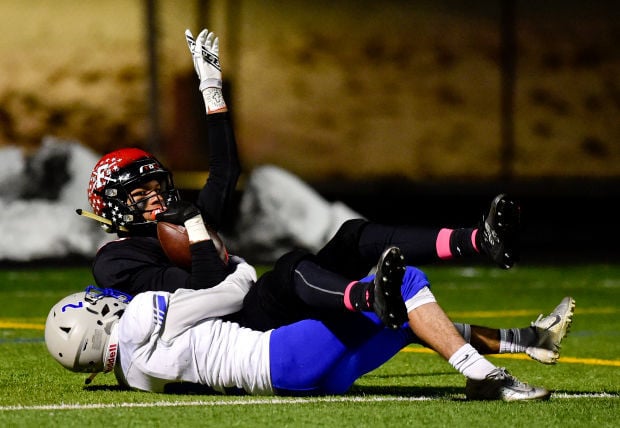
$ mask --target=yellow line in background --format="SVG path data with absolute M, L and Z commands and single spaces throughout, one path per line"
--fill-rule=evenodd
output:
M 44 330 L 45 327 L 44 324 L 27 323 L 23 322 L 17 322 L 4 320 L 0 320 L 0 329 L 13 329 L 36 330 Z
M 516 310 L 514 311 L 480 311 L 452 313 L 451 316 L 474 317 L 491 317 L 524 316 L 538 314 L 530 310 Z M 620 367 L 620 361 L 616 360 L 607 360 L 591 358 L 582 358 L 561 356 L 559 363 L 564 363 L 585 364 L 590 365 L 611 366 Z M 8 319 L 0 320 L 0 329 L 44 330 L 44 324 L 21 322 Z M 619 312 L 617 308 L 607 307 L 601 308 L 592 308 L 580 309 L 576 312 L 583 314 L 607 314 Z M 435 352 L 427 348 L 415 346 L 410 346 L 403 349 L 401 352 L 430 354 Z M 521 354 L 493 354 L 492 357 L 496 358 L 528 360 L 531 359 L 527 355 Z

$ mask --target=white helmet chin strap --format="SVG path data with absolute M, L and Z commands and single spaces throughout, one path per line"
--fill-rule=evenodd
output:
M 103 374 L 108 373 L 114 370 L 118 353 L 118 321 L 113 324 L 111 328 L 109 339 L 107 344 L 107 348 L 104 355 L 104 367 Z M 85 381 L 86 385 L 90 384 L 95 377 L 100 372 L 95 372 L 90 375 Z

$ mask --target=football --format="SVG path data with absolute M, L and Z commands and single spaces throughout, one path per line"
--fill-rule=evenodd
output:
M 158 238 L 165 254 L 171 262 L 180 267 L 187 269 L 191 268 L 191 256 L 189 238 L 185 227 L 166 222 L 157 222 L 157 230 Z M 228 263 L 228 254 L 222 239 L 217 232 L 208 226 L 206 226 L 209 235 L 213 241 L 221 259 L 224 263 Z

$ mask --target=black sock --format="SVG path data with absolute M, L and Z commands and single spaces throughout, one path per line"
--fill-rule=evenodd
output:
M 371 303 L 370 289 L 373 284 L 374 283 L 357 281 L 349 284 L 348 288 L 348 292 L 345 293 L 345 307 L 358 311 L 367 311 L 372 310 Z
M 475 229 L 471 228 L 460 228 L 454 230 L 450 237 L 450 250 L 454 257 L 462 257 L 474 255 L 479 253 L 474 246 L 472 242 L 472 235 Z

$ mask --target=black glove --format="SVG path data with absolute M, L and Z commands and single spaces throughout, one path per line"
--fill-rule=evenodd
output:
M 168 204 L 166 211 L 156 214 L 156 221 L 166 222 L 178 225 L 184 225 L 185 221 L 196 216 L 201 215 L 200 211 L 196 205 L 190 202 L 181 200 L 179 201 L 175 201 Z

